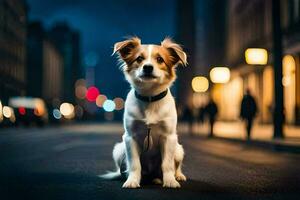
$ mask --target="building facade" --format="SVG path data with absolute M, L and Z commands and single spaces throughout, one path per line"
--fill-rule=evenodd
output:
M 224 85 L 216 85 L 213 89 L 213 93 L 220 109 L 220 118 L 224 120 L 234 120 L 238 119 L 241 99 L 246 88 L 250 89 L 257 102 L 259 110 L 258 117 L 259 122 L 264 123 L 272 123 L 272 114 L 274 106 L 274 72 L 272 60 L 272 0 L 254 0 L 250 1 L 236 0 L 229 0 L 228 5 L 228 27 L 226 51 L 226 62 L 231 68 L 231 79 L 229 83 Z M 283 76 L 282 83 L 284 87 L 284 111 L 286 123 L 291 124 L 299 123 L 300 91 L 299 57 L 300 55 L 300 19 L 299 15 L 300 11 L 300 0 L 291 0 L 287 1 L 281 1 L 281 21 L 283 44 Z M 263 48 L 267 50 L 269 59 L 268 64 L 261 66 L 248 65 L 245 61 L 245 50 L 248 48 Z
M 28 27 L 28 33 L 27 54 L 28 58 L 27 65 L 28 65 L 27 72 L 27 94 L 30 96 L 43 98 L 46 102 L 49 107 L 50 107 L 58 101 L 62 101 L 63 95 L 63 74 L 64 64 L 62 56 L 54 44 L 50 41 L 47 33 L 39 22 L 32 22 Z
M 177 95 L 178 101 L 181 106 L 188 105 L 193 108 L 197 108 L 204 105 L 207 100 L 207 93 L 196 93 L 192 91 L 191 83 L 194 76 L 203 76 L 208 77 L 211 67 L 224 65 L 225 56 L 224 55 L 226 42 L 226 12 L 227 0 L 221 0 L 223 1 L 216 0 L 204 1 L 190 0 L 186 1 L 182 0 L 177 0 L 177 22 L 177 41 L 183 44 L 188 55 L 188 60 L 189 64 L 187 68 L 178 68 L 178 80 Z
M 177 71 L 178 73 L 178 79 L 175 84 L 176 92 L 175 90 L 175 95 L 177 99 L 178 106 L 182 109 L 187 106 L 191 106 L 192 100 L 192 94 L 193 96 L 192 90 L 190 86 L 191 81 L 193 77 L 195 69 L 195 27 L 195 19 L 194 0 L 177 0 L 177 5 L 176 12 L 177 10 L 176 19 L 177 24 L 176 31 L 176 42 L 180 43 L 187 54 L 188 66 L 186 67 L 178 67 Z
M 49 33 L 49 38 L 51 42 L 55 44 L 63 58 L 64 63 L 63 82 L 63 97 L 64 101 L 75 103 L 75 81 L 81 78 L 84 78 L 84 71 L 82 67 L 80 54 L 81 55 L 80 48 L 81 50 L 80 43 L 80 36 L 78 32 L 70 28 L 67 23 L 58 23 L 53 26 L 48 33 Z
M 16 96 L 25 95 L 26 89 L 26 42 L 27 10 L 27 3 L 23 0 L 1 0 L 0 3 L 0 99 L 5 105 L 11 96 Z

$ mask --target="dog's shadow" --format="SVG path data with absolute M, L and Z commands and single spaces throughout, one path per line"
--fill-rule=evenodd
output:
M 153 189 L 175 190 L 179 192 L 180 193 L 198 193 L 207 194 L 221 194 L 232 193 L 232 192 L 229 188 L 223 187 L 213 184 L 198 180 L 190 179 L 186 181 L 182 182 L 182 180 L 180 183 L 181 187 L 176 189 L 172 188 L 165 188 L 160 184 L 156 184 L 151 181 L 147 179 L 145 179 L 141 181 L 141 185 L 140 189 L 152 190 Z M 122 183 L 126 181 L 126 178 L 122 178 L 114 180 L 112 180 L 117 182 Z

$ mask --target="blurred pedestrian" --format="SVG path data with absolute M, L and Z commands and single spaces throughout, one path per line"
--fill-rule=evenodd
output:
M 210 126 L 210 130 L 209 137 L 213 137 L 214 133 L 213 130 L 214 124 L 216 120 L 217 112 L 218 114 L 218 109 L 216 104 L 213 100 L 211 97 L 208 103 L 204 109 L 205 109 L 205 113 L 208 115 Z
M 187 122 L 188 126 L 188 131 L 191 136 L 193 133 L 193 120 L 194 122 L 193 110 L 188 106 L 187 106 L 184 108 L 183 115 L 182 117 L 184 122 Z
M 247 139 L 249 140 L 251 135 L 251 131 L 253 122 L 253 120 L 257 112 L 257 105 L 255 100 L 251 93 L 250 89 L 248 89 L 247 88 L 246 93 L 243 98 L 241 104 L 241 110 L 240 115 L 241 119 L 245 120 L 246 124 L 247 134 Z
M 200 106 L 198 110 L 198 121 L 201 125 L 204 121 L 205 115 L 205 107 L 204 106 Z

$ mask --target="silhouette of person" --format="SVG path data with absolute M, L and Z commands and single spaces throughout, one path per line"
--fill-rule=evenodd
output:
M 189 106 L 186 106 L 183 112 L 183 121 L 187 122 L 188 124 L 188 128 L 189 134 L 191 134 L 192 136 L 193 132 L 193 123 L 194 119 L 192 109 L 189 108 Z
M 257 106 L 256 102 L 254 98 L 251 94 L 250 89 L 248 89 L 247 88 L 246 93 L 243 97 L 241 104 L 241 110 L 240 115 L 241 119 L 245 120 L 246 121 L 247 137 L 248 141 L 250 138 L 251 130 L 252 128 L 253 120 L 256 114 L 257 110 Z
M 210 124 L 210 130 L 209 137 L 213 137 L 213 130 L 214 124 L 216 120 L 217 112 L 218 114 L 218 109 L 216 104 L 213 100 L 211 97 L 208 103 L 205 107 L 205 112 L 208 116 Z
M 205 114 L 205 107 L 204 106 L 200 106 L 198 112 L 198 120 L 200 124 L 204 122 Z

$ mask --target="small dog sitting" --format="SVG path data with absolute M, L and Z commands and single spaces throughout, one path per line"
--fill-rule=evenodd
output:
M 186 179 L 181 169 L 184 155 L 183 147 L 178 143 L 178 139 L 176 131 L 177 121 L 177 114 L 174 99 L 169 89 L 176 78 L 175 68 L 180 64 L 185 66 L 187 63 L 187 56 L 180 46 L 168 38 L 162 41 L 160 45 L 149 45 L 141 44 L 141 39 L 134 37 L 129 39 L 115 44 L 113 54 L 117 53 L 122 64 L 121 66 L 125 76 L 132 88 L 128 95 L 125 103 L 124 122 L 125 131 L 122 142 L 115 145 L 113 152 L 113 157 L 117 170 L 116 172 L 110 172 L 100 177 L 110 179 L 120 178 L 123 174 L 128 178 L 123 185 L 124 188 L 135 188 L 140 187 L 140 183 L 142 179 L 148 179 L 158 184 L 162 184 L 163 187 L 176 188 L 180 187 L 179 181 L 185 181 Z

